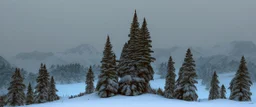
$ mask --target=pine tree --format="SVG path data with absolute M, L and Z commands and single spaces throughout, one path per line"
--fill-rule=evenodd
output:
M 29 105 L 34 103 L 34 93 L 30 83 L 29 83 L 26 96 L 26 105 Z
M 138 53 L 139 51 L 137 58 L 139 61 L 139 66 L 141 66 L 140 73 L 138 74 L 139 76 L 140 77 L 145 79 L 147 86 L 145 90 L 148 92 L 152 89 L 151 88 L 149 82 L 151 80 L 153 80 L 154 71 L 151 65 L 151 61 L 152 62 L 156 59 L 151 56 L 151 53 L 153 53 L 152 48 L 151 50 L 152 46 L 151 44 L 152 42 L 150 35 L 150 34 L 147 27 L 147 22 L 145 18 L 144 18 L 142 26 L 140 30 L 140 34 L 137 38 L 138 42 L 139 42 L 138 46 L 139 50 Z
M 129 59 L 127 59 L 128 57 L 128 43 L 125 43 L 121 53 L 120 59 L 117 67 L 118 75 L 119 77 L 123 77 L 123 76 L 128 74 L 129 73 L 125 71 L 127 71 L 127 67 L 128 65 L 127 64 L 129 63 L 125 62 Z
M 35 88 L 35 94 L 34 101 L 35 99 L 34 103 L 43 103 L 48 101 L 49 81 L 49 73 L 48 73 L 45 65 L 41 64 L 41 66 L 39 70 L 39 74 L 37 78 L 37 84 Z
M 94 79 L 94 73 L 92 72 L 92 68 L 91 65 L 87 73 L 86 78 L 86 94 L 90 94 L 94 92 L 94 83 L 93 85 Z
M 160 88 L 158 88 L 157 93 L 158 95 L 163 96 L 164 94 L 163 90 Z
M 58 92 L 57 88 L 56 90 L 55 82 L 53 77 L 52 75 L 49 87 L 49 89 L 48 94 L 49 92 L 48 97 L 48 101 L 52 101 L 59 100 L 59 97 L 56 92 Z
M 136 11 L 135 11 L 132 24 L 131 25 L 129 37 L 130 37 L 130 40 L 128 41 L 127 48 L 124 48 L 126 52 L 125 53 L 125 60 L 120 60 L 122 65 L 121 68 L 122 71 L 120 71 L 120 65 L 119 68 L 120 79 L 119 84 L 119 93 L 123 95 L 132 96 L 141 94 L 147 92 L 149 87 L 148 81 L 146 77 L 145 72 L 148 72 L 148 68 L 145 66 L 144 66 L 142 62 L 143 62 L 142 58 L 144 58 L 143 55 L 143 47 L 142 43 L 143 39 L 141 35 L 140 34 L 140 30 L 137 16 Z
M 195 84 L 199 83 L 196 80 L 197 75 L 195 71 L 195 61 L 193 60 L 193 56 L 190 49 L 188 49 L 185 57 L 184 62 L 181 68 L 180 69 L 179 73 L 179 77 L 177 81 L 176 82 L 175 94 L 174 96 L 178 99 L 180 99 L 188 101 L 196 101 L 198 97 L 197 93 L 196 92 L 197 89 L 195 85 Z
M 24 105 L 25 101 L 25 96 L 24 89 L 25 91 L 25 86 L 23 82 L 24 78 L 22 77 L 20 73 L 20 69 L 18 68 L 16 68 L 16 70 L 12 76 L 12 81 L 10 83 L 10 87 L 8 88 L 7 101 L 7 105 L 12 106 L 19 106 Z
M 224 85 L 221 86 L 220 97 L 222 99 L 226 99 L 226 89 Z
M 218 75 L 217 77 L 216 71 L 215 71 L 212 77 L 211 84 L 210 93 L 208 99 L 209 100 L 219 99 L 220 98 L 220 94 L 219 89 L 220 88 L 218 84 L 219 84 Z
M 250 80 L 250 75 L 247 68 L 246 63 L 244 56 L 241 58 L 240 65 L 238 71 L 237 71 L 235 76 L 232 80 L 230 84 L 230 86 L 231 92 L 230 97 L 229 99 L 237 101 L 251 101 L 251 97 L 252 93 L 250 92 L 250 88 L 252 85 L 251 78 Z
M 114 54 L 112 50 L 112 46 L 110 42 L 109 35 L 107 38 L 107 43 L 106 41 L 105 48 L 103 53 L 103 57 L 101 63 L 102 63 L 101 70 L 101 74 L 99 75 L 99 79 L 97 84 L 96 91 L 98 91 L 98 95 L 103 98 L 108 97 L 110 97 L 116 95 L 118 92 L 118 78 L 116 69 L 115 60 Z
M 175 79 L 176 75 L 175 72 L 174 63 L 172 57 L 170 56 L 168 63 L 168 72 L 166 78 L 165 88 L 164 95 L 166 98 L 173 98 L 174 96 L 175 83 Z

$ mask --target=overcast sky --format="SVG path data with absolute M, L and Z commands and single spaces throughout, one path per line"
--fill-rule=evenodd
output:
M 153 41 L 153 47 L 158 48 L 165 48 L 175 46 L 208 46 L 219 43 L 228 42 L 235 40 L 250 40 L 256 42 L 256 0 L 0 0 L 0 55 L 14 55 L 20 52 L 27 52 L 36 50 L 46 52 L 57 52 L 85 43 L 91 44 L 101 50 L 104 46 L 107 33 L 111 36 L 112 43 L 114 46 L 115 50 L 120 50 L 123 45 L 127 40 L 131 21 L 133 16 L 134 10 L 137 9 L 139 20 L 141 23 L 144 16 L 145 18 L 146 16 Z

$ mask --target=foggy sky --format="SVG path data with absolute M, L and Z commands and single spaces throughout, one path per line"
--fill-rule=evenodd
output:
M 91 44 L 101 50 L 104 46 L 107 34 L 110 35 L 113 46 L 115 50 L 121 50 L 123 45 L 128 39 L 128 34 L 134 11 L 136 8 L 140 23 L 142 22 L 143 17 L 146 17 L 153 41 L 153 48 L 166 48 L 178 45 L 179 46 L 208 46 L 220 43 L 233 41 L 234 40 L 250 40 L 256 42 L 256 0 L 0 0 L 0 55 L 14 55 L 20 52 L 27 52 L 36 50 L 46 52 L 59 52 L 72 47 L 85 43 Z

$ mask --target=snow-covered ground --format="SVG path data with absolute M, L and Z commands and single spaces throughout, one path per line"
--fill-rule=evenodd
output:
M 53 102 L 41 104 L 36 104 L 28 106 L 31 107 L 110 107 L 108 106 L 115 107 L 141 107 L 145 106 L 150 107 L 172 107 L 170 106 L 186 107 L 190 106 L 191 107 L 222 107 L 226 106 L 239 107 L 255 107 L 256 105 L 256 94 L 256 85 L 252 86 L 251 90 L 253 94 L 252 98 L 252 102 L 239 102 L 227 100 L 217 100 L 209 101 L 207 100 L 208 96 L 208 90 L 205 90 L 205 86 L 200 85 L 201 81 L 202 80 L 198 80 L 199 84 L 197 84 L 198 91 L 197 92 L 199 96 L 200 102 L 188 102 L 179 100 L 171 99 L 167 99 L 161 96 L 150 94 L 146 94 L 138 96 L 126 96 L 118 95 L 113 97 L 107 98 L 99 98 L 96 93 L 95 93 L 81 97 L 72 99 L 68 99 L 68 96 L 73 95 L 75 95 L 81 92 L 84 92 L 85 88 L 85 84 L 84 83 L 80 83 L 67 85 L 57 85 L 57 89 L 59 90 L 58 94 L 62 97 L 60 100 Z M 226 88 L 229 86 L 229 83 L 231 79 L 234 75 L 233 73 L 229 73 L 227 74 L 223 74 L 219 76 L 220 81 L 220 85 L 224 84 Z M 151 82 L 151 86 L 154 88 L 164 88 L 165 80 L 163 79 L 159 79 L 158 76 L 155 76 L 155 80 Z M 229 95 L 229 91 L 227 88 L 227 98 Z

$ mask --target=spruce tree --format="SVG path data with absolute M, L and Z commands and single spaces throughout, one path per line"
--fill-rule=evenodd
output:
M 189 101 L 196 101 L 198 97 L 197 92 L 196 94 L 197 89 L 195 85 L 195 84 L 199 83 L 196 80 L 197 75 L 195 69 L 195 61 L 193 60 L 193 56 L 190 49 L 188 49 L 186 55 L 185 60 L 184 58 L 184 62 L 181 67 L 179 73 L 179 77 L 177 81 L 176 82 L 175 94 L 175 98 L 184 100 Z
M 226 89 L 224 85 L 221 86 L 220 97 L 222 99 L 226 99 Z
M 98 91 L 98 95 L 103 98 L 110 97 L 116 95 L 118 92 L 118 78 L 116 68 L 115 62 L 115 58 L 114 54 L 112 50 L 112 46 L 110 42 L 109 36 L 108 35 L 107 40 L 105 46 L 104 52 L 103 53 L 103 57 L 101 63 L 102 63 L 101 68 L 101 74 L 99 75 L 99 79 L 97 84 L 96 91 Z
M 91 65 L 87 73 L 86 78 L 86 94 L 90 94 L 94 92 L 94 83 L 93 85 L 94 79 L 94 73 L 92 72 L 92 68 Z
M 34 101 L 35 99 L 34 103 L 43 103 L 48 101 L 49 87 L 49 73 L 48 73 L 45 65 L 41 64 L 41 66 L 39 70 L 39 74 L 37 78 L 37 84 L 35 88 L 35 94 Z
M 252 93 L 250 92 L 250 88 L 252 85 L 251 78 L 250 80 L 250 75 L 247 68 L 246 63 L 244 56 L 241 58 L 240 65 L 238 71 L 237 71 L 235 76 L 232 80 L 230 84 L 230 88 L 231 92 L 230 97 L 229 99 L 237 101 L 251 101 L 251 97 Z
M 128 58 L 127 60 L 128 56 L 128 43 L 125 43 L 123 47 L 119 61 L 117 68 L 118 74 L 119 77 L 123 77 L 125 75 L 129 74 L 127 71 L 126 73 L 128 64 L 127 62 Z
M 122 71 L 121 72 L 119 67 L 119 71 L 120 76 L 119 87 L 119 93 L 123 95 L 131 96 L 138 95 L 144 93 L 148 91 L 149 86 L 147 78 L 147 75 L 144 75 L 146 71 L 147 73 L 148 68 L 142 64 L 143 60 L 140 59 L 144 58 L 143 56 L 143 47 L 142 43 L 143 39 L 141 35 L 140 34 L 140 30 L 137 16 L 136 11 L 135 11 L 132 24 L 131 23 L 130 33 L 129 35 L 130 39 L 128 42 L 125 55 L 126 56 L 125 60 L 121 60 L 122 67 L 121 68 Z
M 34 93 L 30 83 L 29 84 L 27 89 L 26 100 L 26 105 L 29 105 L 34 103 Z
M 168 63 L 168 72 L 166 78 L 165 88 L 164 95 L 166 98 L 173 98 L 174 96 L 175 83 L 175 79 L 176 75 L 175 72 L 174 63 L 172 57 L 170 56 Z
M 215 71 L 212 77 L 211 84 L 210 92 L 209 95 L 208 100 L 220 99 L 218 98 L 220 98 L 220 94 L 219 89 L 220 88 L 218 84 L 219 84 L 218 75 L 217 77 L 216 71 Z
M 25 86 L 23 82 L 24 78 L 22 77 L 20 73 L 20 69 L 18 68 L 17 67 L 13 75 L 12 76 L 12 81 L 10 83 L 10 87 L 8 88 L 7 101 L 7 105 L 12 106 L 19 106 L 24 105 L 25 101 L 25 96 L 24 89 L 25 91 Z
M 49 89 L 48 94 L 49 92 L 48 97 L 48 101 L 52 101 L 59 100 L 59 97 L 56 92 L 58 92 L 57 88 L 56 90 L 55 82 L 53 77 L 52 75 L 50 82 Z
M 149 82 L 151 80 L 153 80 L 154 71 L 151 65 L 151 61 L 152 62 L 156 59 L 151 56 L 151 53 L 153 53 L 152 48 L 151 50 L 152 46 L 151 44 L 152 42 L 149 31 L 148 31 L 146 18 L 144 18 L 142 26 L 140 30 L 140 34 L 137 39 L 139 43 L 138 45 L 139 51 L 137 58 L 139 61 L 139 66 L 141 66 L 139 75 L 139 77 L 144 78 L 146 82 L 146 86 L 145 89 L 148 93 L 151 89 Z
M 157 93 L 158 95 L 163 96 L 164 94 L 163 90 L 160 88 L 158 88 Z

